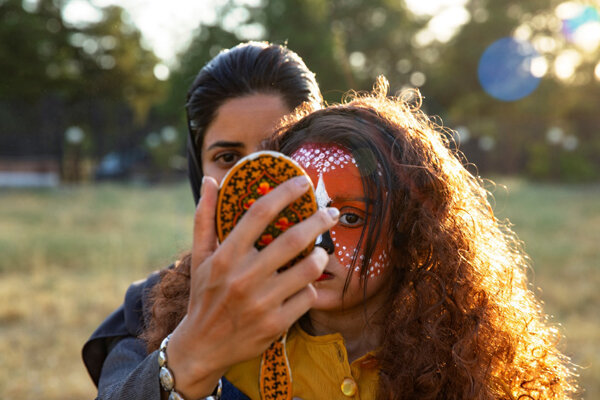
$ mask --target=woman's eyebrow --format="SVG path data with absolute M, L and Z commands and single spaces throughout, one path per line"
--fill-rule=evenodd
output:
M 242 142 L 237 142 L 220 140 L 220 141 L 213 142 L 210 146 L 207 147 L 207 151 L 217 147 L 228 148 L 239 147 L 243 147 L 246 145 Z

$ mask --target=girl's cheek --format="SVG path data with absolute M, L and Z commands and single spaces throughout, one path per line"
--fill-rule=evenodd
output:
M 355 246 L 358 241 L 359 237 L 353 240 L 352 235 L 346 232 L 343 232 L 343 228 L 335 227 L 330 231 L 332 240 L 334 244 L 334 253 L 341 265 L 348 269 L 351 269 L 353 258 L 356 256 L 357 250 Z M 354 269 L 359 269 L 358 263 Z M 357 261 L 360 261 L 360 255 Z
M 374 278 L 382 276 L 384 269 L 388 266 L 389 258 L 386 251 L 378 248 L 374 253 L 368 267 L 369 271 L 369 277 Z
M 361 234 L 356 235 L 346 232 L 339 232 L 344 228 L 334 227 L 330 232 L 333 243 L 335 248 L 334 253 L 339 262 L 347 269 L 351 269 L 353 260 L 356 256 L 356 263 L 354 264 L 353 273 L 359 275 L 361 263 L 364 259 L 364 250 L 357 251 L 356 246 Z M 377 247 L 368 265 L 368 274 L 369 278 L 375 278 L 382 275 L 388 263 L 389 259 L 386 251 Z

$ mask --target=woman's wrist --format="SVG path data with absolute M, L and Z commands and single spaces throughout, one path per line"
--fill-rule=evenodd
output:
M 191 400 L 195 399 L 210 400 L 219 400 L 221 396 L 222 385 L 220 377 L 221 373 L 217 378 L 217 384 L 207 383 L 213 379 L 199 379 L 193 390 L 189 385 L 178 385 L 175 379 L 175 374 L 171 368 L 167 351 L 171 337 L 171 333 L 163 341 L 160 346 L 158 355 L 159 375 L 159 380 L 162 388 L 168 395 L 168 400 Z M 205 387 L 215 388 L 213 389 L 206 389 Z M 183 377 L 183 373 L 179 376 Z

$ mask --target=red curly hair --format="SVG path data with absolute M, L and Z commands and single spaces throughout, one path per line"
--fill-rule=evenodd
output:
M 311 112 L 300 110 L 287 118 L 267 146 L 288 154 L 306 141 L 339 143 L 352 151 L 362 169 L 364 190 L 376 198 L 363 238 L 367 254 L 361 265 L 361 281 L 367 286 L 368 255 L 384 229 L 390 239 L 390 292 L 380 350 L 377 355 L 380 367 L 379 398 L 385 399 L 570 399 L 576 392 L 575 375 L 567 357 L 557 349 L 558 333 L 548 322 L 539 302 L 529 288 L 526 274 L 529 264 L 521 244 L 507 223 L 496 219 L 488 201 L 489 192 L 484 189 L 481 179 L 472 175 L 464 168 L 461 155 L 453 148 L 449 132 L 433 123 L 420 109 L 420 102 L 410 104 L 400 99 L 387 97 L 387 81 L 380 79 L 373 94 L 355 94 L 342 104 Z M 189 289 L 190 255 L 185 255 L 173 270 L 163 272 L 161 283 L 154 288 L 152 300 L 152 320 L 143 335 L 150 351 L 156 349 L 163 337 L 175 328 L 186 312 Z M 389 226 L 380 226 L 383 220 L 390 221 Z

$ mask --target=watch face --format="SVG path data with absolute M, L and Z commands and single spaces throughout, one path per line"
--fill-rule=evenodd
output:
M 298 164 L 283 154 L 271 151 L 259 151 L 251 154 L 243 158 L 235 165 L 231 169 L 223 179 L 220 186 L 216 214 L 216 226 L 219 243 L 224 240 L 256 200 L 287 180 L 296 176 L 306 175 L 310 183 L 310 178 Z M 317 210 L 317 204 L 312 184 L 307 192 L 283 209 L 267 227 L 255 243 L 255 247 L 260 250 L 266 246 L 281 234 L 295 224 L 307 218 Z M 312 242 L 308 247 L 289 263 L 285 268 L 309 254 L 315 246 Z

